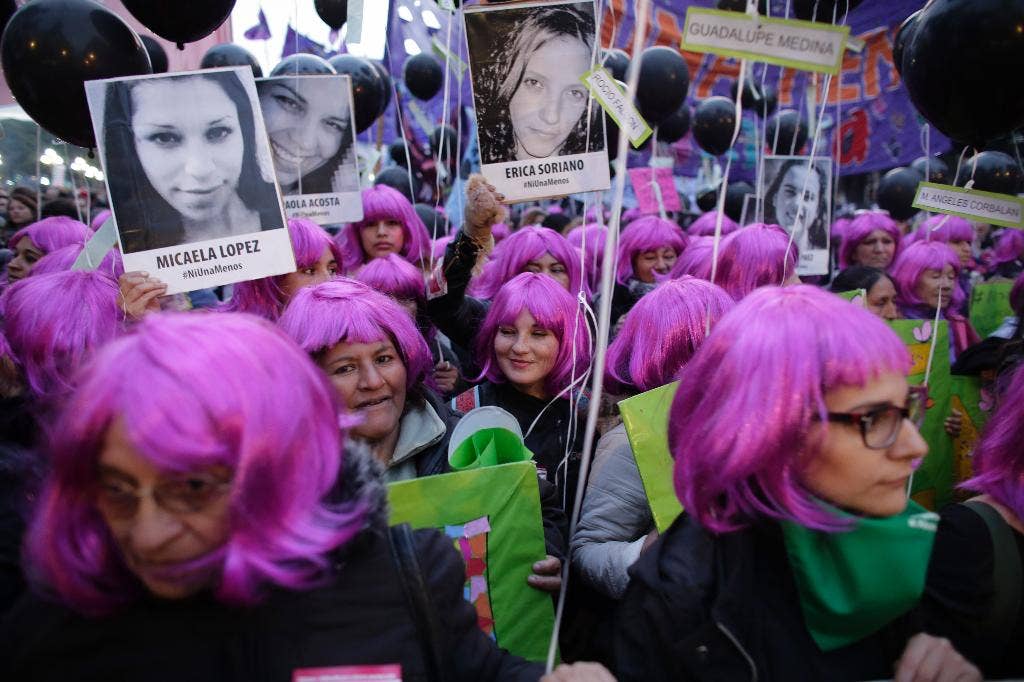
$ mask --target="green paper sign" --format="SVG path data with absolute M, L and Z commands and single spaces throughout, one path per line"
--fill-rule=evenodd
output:
M 1024 228 L 1024 199 L 1014 196 L 921 181 L 919 185 L 912 206 L 927 211 L 958 216 L 966 219 L 1020 229 Z
M 673 460 L 669 450 L 667 435 L 669 411 L 680 382 L 675 382 L 621 401 L 619 406 L 630 444 L 634 454 L 656 526 L 660 534 L 664 532 L 682 511 L 682 507 L 676 495 L 673 482 Z
M 604 67 L 598 67 L 583 74 L 580 79 L 609 116 L 627 136 L 635 148 L 639 148 L 652 133 L 651 128 L 629 98 L 616 82 L 611 74 Z
M 1009 293 L 1013 286 L 1013 281 L 1000 282 L 980 283 L 974 286 L 970 301 L 969 316 L 971 324 L 982 339 L 992 334 L 1003 322 L 1005 317 L 1014 315 L 1009 300 Z
M 837 295 L 844 299 L 861 307 L 866 307 L 867 290 L 863 289 L 859 289 L 843 292 L 837 292 Z
M 549 596 L 528 586 L 527 581 L 534 563 L 546 556 L 536 466 L 531 462 L 519 462 L 421 478 L 388 484 L 392 524 L 408 523 L 415 528 L 436 528 L 446 533 L 460 550 L 467 565 L 466 599 L 476 608 L 481 629 L 493 636 L 502 648 L 532 661 L 545 661 L 554 621 L 553 604 Z

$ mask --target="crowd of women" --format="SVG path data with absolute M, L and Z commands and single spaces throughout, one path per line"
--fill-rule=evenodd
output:
M 565 664 L 547 679 L 696 680 L 970 680 L 1024 675 L 1024 576 L 1024 371 L 1017 368 L 1024 328 L 1024 237 L 940 214 L 913 227 L 865 210 L 832 226 L 839 268 L 831 282 L 800 283 L 790 237 L 775 224 L 738 225 L 711 212 L 687 224 L 631 211 L 623 214 L 618 253 L 604 253 L 607 216 L 593 210 L 584 225 L 536 212 L 510 214 L 493 188 L 477 175 L 467 182 L 462 228 L 456 235 L 430 235 L 412 203 L 383 184 L 363 191 L 363 219 L 332 234 L 309 220 L 288 221 L 297 271 L 203 294 L 166 296 L 166 286 L 148 272 L 124 272 L 115 250 L 94 271 L 72 269 L 93 229 L 68 216 L 24 220 L 13 194 L 6 209 L 13 231 L 0 301 L 0 515 L 0 667 L 3 679 L 293 679 L 294 670 L 399 662 L 404 680 L 539 680 L 544 667 L 503 651 L 477 627 L 476 613 L 463 597 L 464 565 L 448 539 L 434 531 L 388 530 L 384 483 L 449 473 L 448 443 L 463 413 L 479 406 L 500 406 L 518 421 L 537 467 L 546 555 L 530 566 L 529 586 L 553 595 L 568 589 L 560 646 Z M 929 396 L 906 381 L 911 355 L 885 321 L 901 318 L 947 320 L 952 364 L 982 354 L 999 393 L 958 503 L 930 513 L 908 499 L 910 480 L 929 450 L 918 431 Z M 667 424 L 675 489 L 685 513 L 659 534 L 617 401 L 678 381 Z M 616 263 L 601 431 L 588 481 L 580 478 L 601 266 L 606 257 Z M 985 279 L 1011 279 L 1013 315 L 990 339 L 980 340 L 966 316 L 970 290 Z M 584 495 L 579 523 L 570 538 L 567 519 L 577 495 Z M 408 598 L 409 556 L 420 596 Z M 953 412 L 945 421 L 951 438 L 963 427 Z M 860 305 L 833 294 L 863 289 Z

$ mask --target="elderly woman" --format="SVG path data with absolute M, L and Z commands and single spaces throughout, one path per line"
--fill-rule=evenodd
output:
M 682 372 L 669 419 L 669 444 L 675 460 L 675 487 L 685 511 L 636 564 L 617 621 L 616 650 L 619 680 L 738 679 L 782 680 L 881 679 L 913 679 L 948 679 L 979 680 L 980 675 L 943 641 L 920 635 L 911 611 L 922 594 L 937 518 L 906 499 L 908 479 L 928 449 L 914 424 L 924 413 L 923 394 L 908 391 L 909 354 L 900 339 L 877 317 L 813 286 L 797 286 L 756 290 L 727 313 Z
M 898 224 L 883 211 L 869 211 L 857 216 L 845 226 L 839 252 L 839 266 L 845 268 L 854 265 L 860 265 L 885 270 L 889 268 L 898 253 L 902 236 Z
M 92 231 L 81 222 L 65 217 L 53 217 L 38 221 L 19 230 L 11 237 L 10 244 L 15 256 L 7 265 L 7 282 L 13 282 L 28 276 L 37 262 L 44 256 L 60 248 L 73 245 L 84 245 L 92 236 Z
M 464 565 L 448 539 L 434 531 L 388 533 L 383 493 L 366 462 L 342 451 L 341 411 L 328 379 L 286 336 L 258 318 L 242 315 L 161 314 L 149 317 L 131 335 L 107 346 L 93 361 L 65 413 L 52 448 L 52 469 L 27 538 L 30 572 L 44 596 L 27 598 L 15 607 L 3 631 L 0 669 L 5 679 L 280 680 L 352 669 L 343 666 L 391 663 L 400 665 L 404 679 L 537 680 L 538 668 L 501 651 L 478 629 L 474 609 L 463 599 Z M 429 602 L 411 608 L 399 573 L 416 571 L 410 561 L 395 559 L 389 544 L 404 537 L 416 557 Z M 427 647 L 427 622 L 438 641 Z
M 687 237 L 675 223 L 655 216 L 646 216 L 633 221 L 622 233 L 619 244 L 616 273 L 616 285 L 613 292 L 611 319 L 613 325 L 643 297 L 656 287 L 659 279 L 666 279 L 687 245 Z
M 840 272 L 833 281 L 830 287 L 831 291 L 838 293 L 860 290 L 865 290 L 864 305 L 869 311 L 885 320 L 892 320 L 899 319 L 900 315 L 896 300 L 897 294 L 895 285 L 890 277 L 882 269 L 860 265 L 853 265 Z
M 411 204 L 401 193 L 385 185 L 377 185 L 362 191 L 362 199 L 364 216 L 362 220 L 349 225 L 335 237 L 344 254 L 343 272 L 350 275 L 355 274 L 362 265 L 375 258 L 381 258 L 393 253 L 398 255 L 417 266 L 430 258 L 430 239 L 439 235 L 430 235 Z

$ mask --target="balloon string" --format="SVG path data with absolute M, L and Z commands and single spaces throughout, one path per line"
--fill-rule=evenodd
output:
M 960 173 L 966 154 L 969 148 L 968 146 L 965 146 L 962 151 L 958 159 L 956 170 L 954 176 L 953 186 L 958 185 L 959 181 Z
M 942 307 L 942 291 L 939 287 L 936 311 L 932 332 L 932 338 L 926 368 L 924 379 L 924 386 L 927 387 L 929 383 L 938 336 L 938 328 Z
M 734 153 L 731 149 L 736 142 L 741 128 L 742 118 L 742 93 L 747 66 L 747 60 L 741 58 L 739 72 L 738 85 L 736 95 L 734 117 L 734 128 L 728 152 L 726 154 L 727 163 L 721 181 L 716 206 L 716 217 L 715 230 L 712 248 L 712 259 L 710 281 L 714 284 L 717 274 L 717 262 L 722 230 L 724 206 L 731 166 Z M 748 0 L 748 13 L 752 8 L 756 13 L 756 0 Z
M 74 194 L 74 202 L 77 215 L 79 222 L 82 222 L 82 211 L 78 201 L 78 187 L 75 180 L 74 171 L 68 168 L 68 172 L 70 177 Z M 64 153 L 67 161 L 71 158 L 67 142 L 63 142 Z

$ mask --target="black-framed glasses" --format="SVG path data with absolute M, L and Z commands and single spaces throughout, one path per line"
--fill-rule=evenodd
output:
M 859 425 L 864 445 L 871 449 L 886 449 L 892 446 L 897 439 L 904 420 L 909 420 L 916 428 L 920 428 L 923 422 L 927 405 L 927 389 L 922 386 L 916 386 L 909 389 L 906 407 L 882 406 L 861 412 L 837 413 L 829 412 L 826 416 L 828 421 L 833 422 Z
M 100 511 L 108 517 L 121 520 L 134 518 L 144 497 L 150 496 L 157 505 L 168 513 L 179 515 L 200 512 L 227 493 L 231 485 L 231 480 L 201 472 L 166 479 L 149 488 L 139 488 L 116 476 L 100 473 L 96 491 L 96 504 Z

